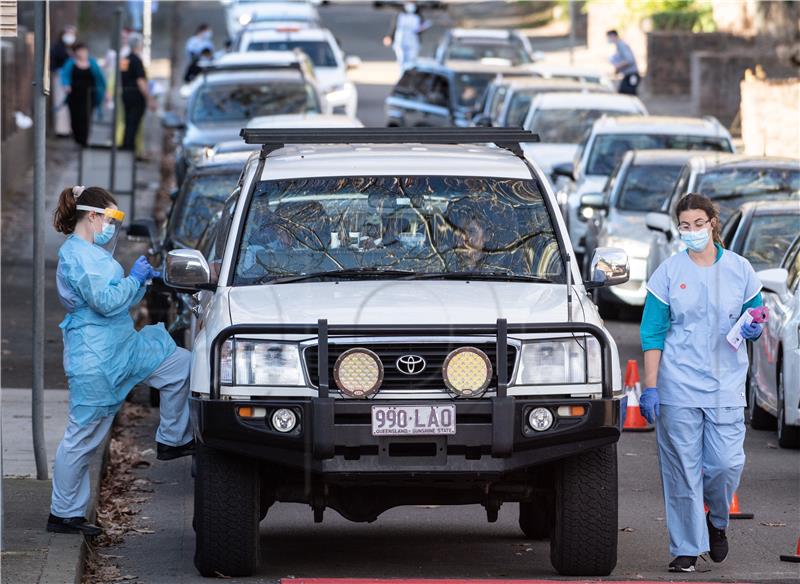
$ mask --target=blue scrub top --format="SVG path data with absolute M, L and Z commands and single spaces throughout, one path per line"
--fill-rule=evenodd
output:
M 654 273 L 648 282 L 648 303 L 655 301 L 670 311 L 662 347 L 653 333 L 653 324 L 643 317 L 642 338 L 644 350 L 661 348 L 662 352 L 657 383 L 661 404 L 691 407 L 740 407 L 746 405 L 744 386 L 748 367 L 747 351 L 744 342 L 736 351 L 729 345 L 725 337 L 740 316 L 745 306 L 753 305 L 760 295 L 761 283 L 747 260 L 736 254 L 718 247 L 717 262 L 705 268 L 694 263 L 687 252 L 677 254 L 664 262 Z

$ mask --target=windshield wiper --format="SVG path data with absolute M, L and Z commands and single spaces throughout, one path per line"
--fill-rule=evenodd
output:
M 541 283 L 555 283 L 552 279 L 534 276 L 517 274 L 500 270 L 488 272 L 472 271 L 448 272 L 420 273 L 409 277 L 408 279 L 421 280 L 437 279 L 450 280 L 491 280 L 514 281 Z
M 290 283 L 314 279 L 329 279 L 346 278 L 373 277 L 375 276 L 397 278 L 415 276 L 415 272 L 407 270 L 384 269 L 374 268 L 348 268 L 350 269 L 335 270 L 288 276 L 271 279 L 264 279 L 258 283 L 278 284 Z

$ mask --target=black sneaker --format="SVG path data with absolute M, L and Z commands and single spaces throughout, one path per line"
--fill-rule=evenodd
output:
M 708 513 L 706 516 L 709 539 L 709 544 L 710 548 L 709 552 L 709 556 L 713 562 L 720 563 L 725 560 L 728 554 L 729 548 L 725 530 L 714 527 L 710 520 L 710 516 Z
M 695 565 L 697 560 L 697 556 L 677 556 L 669 565 L 669 572 L 695 572 Z
M 193 455 L 195 452 L 195 443 L 193 439 L 191 441 L 181 446 L 171 446 L 158 442 L 157 443 L 157 459 L 164 461 L 171 460 L 186 456 Z
M 49 532 L 71 534 L 82 534 L 88 537 L 94 537 L 98 536 L 102 533 L 102 529 L 95 525 L 89 523 L 85 517 L 79 517 L 63 518 L 50 514 L 48 520 L 46 530 Z

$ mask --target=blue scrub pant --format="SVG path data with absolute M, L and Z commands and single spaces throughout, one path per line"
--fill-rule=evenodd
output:
M 745 460 L 744 447 L 745 428 L 743 407 L 700 408 L 662 405 L 656 426 L 659 457 L 670 542 L 671 556 L 698 556 L 710 550 L 703 502 L 708 506 L 711 522 L 718 530 L 727 528 L 729 520 L 729 506 L 740 480 Z
M 114 416 L 113 412 L 83 424 L 78 423 L 74 415 L 70 414 L 63 438 L 56 453 L 52 487 L 51 514 L 64 518 L 85 516 L 91 493 L 88 468 L 92 455 L 102 443 L 112 426 Z M 160 391 L 160 423 L 156 436 L 156 441 L 172 446 L 178 446 L 188 443 L 192 438 L 188 402 L 191 352 L 178 347 L 143 383 Z

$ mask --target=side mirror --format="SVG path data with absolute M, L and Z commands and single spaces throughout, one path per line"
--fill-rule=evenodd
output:
M 161 124 L 162 128 L 172 130 L 183 130 L 187 127 L 185 123 L 178 115 L 173 112 L 165 112 L 161 118 Z
M 347 56 L 345 60 L 345 65 L 348 70 L 355 69 L 361 66 L 363 62 L 361 58 L 353 55 L 354 56 Z
M 649 212 L 645 218 L 645 222 L 648 229 L 664 233 L 669 241 L 672 237 L 672 223 L 669 215 L 665 213 L 655 212 Z
M 555 176 L 563 176 L 568 178 L 573 181 L 575 180 L 574 171 L 574 166 L 572 162 L 565 162 L 554 165 L 552 169 L 552 174 Z
M 602 193 L 590 193 L 582 196 L 580 200 L 580 206 L 594 209 L 603 210 L 607 208 L 605 197 Z
M 472 122 L 473 126 L 480 127 L 492 127 L 492 122 L 491 117 L 485 114 L 478 114 L 472 118 Z
M 788 293 L 788 271 L 783 268 L 773 268 L 756 272 L 762 283 L 764 291 L 773 293 L 781 297 L 785 297 Z
M 164 281 L 166 285 L 177 289 L 190 290 L 213 289 L 214 285 L 211 282 L 211 271 L 206 259 L 200 251 L 192 249 L 180 249 L 171 251 L 167 254 L 164 274 Z
M 630 272 L 629 262 L 627 254 L 622 248 L 602 247 L 596 249 L 593 254 L 591 262 L 591 279 L 584 285 L 588 289 L 611 286 L 624 283 L 629 280 Z
M 153 249 L 157 247 L 157 235 L 158 231 L 154 219 L 140 219 L 131 223 L 127 228 L 127 237 L 130 239 L 142 239 L 147 240 L 150 245 Z

